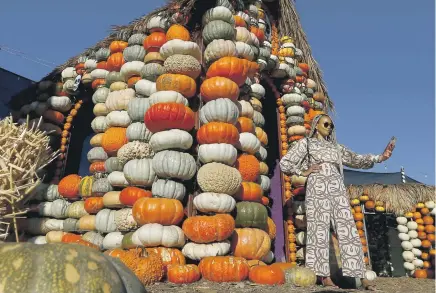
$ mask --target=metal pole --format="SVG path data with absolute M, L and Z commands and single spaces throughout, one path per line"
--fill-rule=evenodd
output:
M 405 171 L 403 165 L 401 168 L 401 173 L 402 183 L 406 183 Z

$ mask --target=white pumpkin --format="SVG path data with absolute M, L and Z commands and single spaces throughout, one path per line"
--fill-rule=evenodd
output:
M 128 186 L 129 184 L 129 183 L 126 179 L 124 173 L 119 171 L 113 171 L 108 175 L 108 179 L 110 184 L 115 187 L 121 187 Z
M 253 43 L 250 32 L 247 28 L 243 27 L 236 27 L 236 36 L 235 40 L 238 42 L 242 42 L 248 44 L 248 45 L 252 45 Z
M 236 46 L 234 42 L 229 40 L 217 39 L 212 41 L 212 42 L 208 44 L 204 52 L 204 59 L 206 63 L 211 63 L 223 57 L 232 57 L 237 55 Z
M 144 186 L 151 186 L 156 178 L 156 173 L 153 168 L 153 163 L 152 159 L 146 159 L 138 159 L 132 160 L 128 162 L 124 165 L 123 172 L 126 179 L 131 185 Z
M 144 123 L 140 122 L 136 122 L 131 124 L 127 127 L 126 134 L 126 136 L 129 142 L 135 141 L 148 142 L 151 138 L 153 134 L 152 132 L 147 129 Z
M 250 96 L 252 96 L 259 99 L 264 97 L 266 93 L 266 91 L 264 87 L 261 84 L 255 83 L 251 85 L 251 89 Z
M 399 232 L 400 233 L 406 233 L 410 230 L 406 227 L 408 226 L 401 225 L 397 225 L 397 229 Z
M 185 243 L 185 236 L 181 228 L 177 226 L 173 225 L 169 226 L 164 226 L 160 224 L 156 223 L 148 224 L 141 227 L 136 231 L 134 233 L 140 242 L 144 247 L 154 247 L 158 246 L 171 247 L 182 247 Z
M 259 140 L 254 134 L 246 132 L 240 134 L 239 139 L 239 143 L 237 144 L 237 148 L 242 151 L 250 154 L 254 154 L 259 151 L 261 144 Z
M 265 123 L 265 119 L 261 113 L 257 111 L 254 111 L 253 114 L 253 118 L 252 118 L 255 125 L 255 126 L 263 128 Z
M 415 230 L 409 230 L 408 233 L 408 237 L 409 235 L 410 239 L 418 238 L 418 232 Z
M 221 98 L 210 101 L 203 106 L 200 110 L 200 119 L 201 123 L 205 124 L 211 122 L 223 122 L 232 124 L 236 124 L 238 118 L 240 114 L 239 110 L 237 105 L 229 99 L 225 98 Z
M 35 236 L 30 238 L 26 241 L 33 244 L 43 245 L 41 244 L 47 244 L 46 236 Z
M 194 207 L 198 210 L 204 213 L 208 213 L 212 212 L 217 213 L 229 213 L 235 208 L 236 202 L 234 198 L 227 194 L 207 192 L 208 193 L 202 193 L 196 196 L 193 201 Z
M 77 76 L 78 75 L 74 67 L 68 67 L 63 70 L 62 69 L 61 75 L 62 81 L 65 82 L 66 80 L 75 79 Z
M 141 41 L 141 44 L 136 44 L 132 46 L 130 46 L 124 49 L 123 54 L 124 60 L 128 62 L 137 61 L 143 61 L 146 54 L 146 51 L 143 46 Z
M 110 91 L 108 88 L 104 87 L 99 87 L 94 93 L 92 97 L 92 100 L 94 104 L 101 103 L 105 103 L 110 92 Z
M 106 118 L 105 116 L 98 116 L 93 119 L 91 123 L 91 127 L 95 133 L 102 133 L 106 131 L 108 127 L 107 123 Z
M 413 260 L 412 263 L 415 267 L 416 268 L 422 268 L 424 264 L 423 261 L 424 260 L 418 259 L 417 258 Z
M 133 216 L 132 212 L 132 208 L 125 208 L 117 211 L 116 210 L 115 217 L 115 221 L 117 228 L 118 231 L 129 231 L 134 230 L 138 228 L 138 225 Z
M 38 214 L 43 217 L 51 217 L 52 215 L 51 208 L 52 210 L 52 202 L 42 202 L 38 204 Z
M 90 73 L 92 80 L 99 79 L 105 79 L 106 77 L 109 73 L 110 72 L 104 69 L 95 69 Z
M 428 201 L 426 202 L 425 203 L 425 207 L 426 207 L 430 210 L 434 209 L 435 207 L 435 202 L 433 201 Z
M 197 168 L 195 159 L 189 154 L 170 150 L 167 150 L 156 153 L 152 160 L 153 164 L 153 168 L 157 176 L 165 178 L 175 178 L 184 180 L 188 180 L 192 178 L 195 174 Z
M 292 209 L 294 214 L 301 215 L 305 214 L 306 210 L 305 202 L 303 201 L 296 201 L 296 200 L 292 202 Z
M 160 49 L 160 54 L 163 59 L 167 59 L 169 57 L 173 55 L 179 54 L 184 55 L 189 55 L 195 58 L 199 61 L 201 61 L 202 56 L 201 51 L 197 43 L 189 41 L 185 41 L 178 39 L 174 39 L 165 43 Z
M 162 64 L 153 62 L 154 63 L 151 63 L 147 62 L 142 69 L 141 73 L 141 77 L 144 79 L 154 82 L 156 82 L 157 78 L 161 75 L 165 73 L 165 70 Z M 151 56 L 150 54 L 149 57 Z
M 181 94 L 175 91 L 158 91 L 149 96 L 149 100 L 150 106 L 151 106 L 158 103 L 164 103 L 169 102 L 181 104 L 188 106 L 189 104 L 188 100 Z
M 373 271 L 371 270 L 367 270 L 365 273 L 365 278 L 369 281 L 373 281 L 377 278 L 377 274 Z
M 261 161 L 265 161 L 267 158 L 267 150 L 262 146 L 260 147 L 258 152 L 256 152 L 255 156 Z
M 282 102 L 285 106 L 300 105 L 303 100 L 303 96 L 297 93 L 290 93 L 282 96 L 281 99 Z
M 287 116 L 298 116 L 303 117 L 305 113 L 305 109 L 304 108 L 300 106 L 295 105 L 287 108 L 286 113 Z
M 402 254 L 404 261 L 408 262 L 412 262 L 415 258 L 415 256 L 412 251 L 403 251 Z
M 411 238 L 410 243 L 411 243 L 413 247 L 418 248 L 416 247 L 421 247 L 421 245 L 422 243 L 420 239 L 416 238 L 412 239 Z
M 103 249 L 108 250 L 110 249 L 121 248 L 122 244 L 123 237 L 124 237 L 122 233 L 120 232 L 110 232 L 104 237 L 103 242 Z
M 265 191 L 265 192 L 269 190 L 271 186 L 271 181 L 269 177 L 264 175 L 260 175 L 259 178 L 259 182 L 258 182 L 261 186 L 263 191 Z
M 87 154 L 87 158 L 90 163 L 102 161 L 105 161 L 108 157 L 107 153 L 106 153 L 102 147 L 93 147 Z
M 413 256 L 420 257 L 422 255 L 422 251 L 421 250 L 417 248 L 413 248 L 411 252 L 415 255 Z
M 407 228 L 410 230 L 416 230 L 418 228 L 418 224 L 417 223 L 413 221 L 409 221 L 407 224 Z
M 51 108 L 60 112 L 65 112 L 69 111 L 72 107 L 72 104 L 70 99 L 66 96 L 51 96 L 47 101 L 47 103 Z
M 288 72 L 290 71 L 290 67 L 288 64 L 284 63 L 280 63 L 278 68 L 274 69 L 271 74 L 271 77 L 276 78 L 283 78 L 287 76 L 288 76 Z
M 248 101 L 243 100 L 237 102 L 238 104 L 240 118 L 241 117 L 253 118 L 254 110 L 252 106 Z
M 87 59 L 84 64 L 84 69 L 85 67 L 86 72 L 88 72 L 88 73 L 93 71 L 93 70 L 97 68 L 97 60 L 93 59 Z
M 105 103 L 96 103 L 93 109 L 93 114 L 96 116 L 106 116 L 109 112 L 109 111 L 106 106 Z
M 217 6 L 208 10 L 203 14 L 202 21 L 202 25 L 204 26 L 211 22 L 212 21 L 217 20 L 221 20 L 233 25 L 235 22 L 234 20 L 232 11 L 226 7 L 222 6 Z
M 123 165 L 117 157 L 109 157 L 105 162 L 105 170 L 107 173 L 111 173 L 115 171 L 122 171 L 123 169 Z
M 128 104 L 131 99 L 135 98 L 135 90 L 134 90 L 130 88 L 126 89 L 110 92 L 105 103 L 107 108 L 109 111 L 122 110 L 127 110 Z
M 405 269 L 411 271 L 415 270 L 415 266 L 410 262 L 404 262 L 403 266 L 404 266 Z
M 250 61 L 252 61 L 254 58 L 254 52 L 251 46 L 245 43 L 241 42 L 237 42 L 235 43 L 236 47 L 236 51 L 237 57 L 249 60 Z
M 306 243 L 306 232 L 304 231 L 300 231 L 302 232 L 297 233 L 296 237 L 296 241 L 297 245 L 305 245 Z
M 204 164 L 212 162 L 222 163 L 231 166 L 236 162 L 237 156 L 237 151 L 235 147 L 229 144 L 225 144 L 204 144 L 199 146 L 198 151 L 198 157 L 200 161 Z
M 101 249 L 103 248 L 103 243 L 104 237 L 100 234 L 94 231 L 90 231 L 83 234 L 82 239 L 91 243 L 97 246 Z
M 125 206 L 120 202 L 120 191 L 111 191 L 106 193 L 105 193 L 103 197 L 103 203 L 106 208 L 112 208 L 110 209 L 117 208 L 121 208 Z M 118 172 L 120 171 L 115 171 Z
M 407 251 L 411 251 L 413 247 L 414 247 L 410 241 L 402 241 L 401 245 L 403 249 L 403 250 Z
M 153 197 L 167 198 L 172 199 L 183 200 L 184 197 L 186 193 L 186 187 L 181 183 L 172 180 L 164 179 L 159 179 L 152 183 L 152 193 Z
M 122 81 L 116 81 L 111 83 L 109 88 L 110 90 L 110 92 L 122 91 L 128 89 L 128 84 L 126 82 Z M 121 78 L 124 80 L 124 77 Z
M 122 127 L 126 128 L 130 125 L 132 121 L 127 111 L 111 111 L 106 117 L 106 121 L 109 127 Z
M 182 254 L 186 257 L 193 260 L 200 260 L 203 258 L 211 256 L 223 256 L 228 254 L 230 250 L 230 243 L 228 240 L 224 240 L 224 241 L 207 244 L 199 244 L 192 242 L 187 243 L 182 250 Z
M 396 220 L 399 225 L 406 225 L 408 221 L 407 218 L 403 217 L 397 217 Z
M 185 131 L 177 129 L 170 129 L 172 130 L 163 131 L 156 133 L 152 135 L 150 141 L 150 145 L 154 152 L 158 152 L 163 150 L 174 149 L 188 150 L 192 147 L 193 141 L 191 134 Z
M 304 126 L 300 125 L 296 125 L 289 127 L 287 131 L 288 135 L 288 136 L 292 136 L 297 135 L 304 136 L 306 133 L 306 128 Z
M 84 201 L 76 201 L 69 205 L 66 212 L 67 219 L 68 218 L 74 218 L 78 219 L 82 217 L 83 216 L 88 215 L 84 207 Z
M 139 121 L 140 122 L 144 122 L 144 117 L 146 112 L 149 108 L 151 106 L 150 103 L 150 99 L 146 98 L 134 98 L 129 101 L 127 111 L 132 121 L 135 122 Z
M 116 211 L 114 210 L 107 209 L 103 209 L 96 214 L 95 224 L 96 230 L 103 233 L 107 233 L 114 232 L 116 231 L 115 216 Z
M 140 79 L 142 80 L 137 81 L 135 85 L 135 87 L 136 93 L 144 97 L 148 97 L 150 96 L 157 91 L 156 87 L 156 83 L 145 79 Z
M 408 241 L 410 240 L 410 236 L 406 233 L 399 233 L 398 236 L 401 241 Z

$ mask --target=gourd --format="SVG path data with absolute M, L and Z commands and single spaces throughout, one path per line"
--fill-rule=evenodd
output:
M 268 216 L 267 211 L 265 206 L 259 203 L 253 202 L 240 202 L 236 204 L 236 215 L 235 219 L 236 227 L 248 227 L 259 228 L 265 230 L 267 227 L 267 222 Z
M 249 267 L 247 261 L 243 258 L 239 257 L 227 256 L 210 256 L 202 259 L 199 264 L 199 268 L 202 275 L 204 279 L 215 282 L 239 282 L 244 280 L 248 277 L 249 271 Z
M 121 127 L 125 128 L 129 125 L 130 125 L 132 121 L 130 117 L 129 116 L 127 111 L 111 111 L 106 117 L 106 121 L 109 127 Z
M 195 79 L 200 75 L 201 71 L 201 65 L 199 61 L 195 57 L 188 55 L 175 54 L 175 55 L 170 56 L 165 60 L 164 64 L 164 68 L 166 73 L 179 74 L 186 75 L 194 79 Z
M 192 242 L 186 243 L 182 250 L 183 255 L 190 259 L 195 260 L 200 260 L 206 257 L 213 256 L 223 256 L 229 253 L 230 249 L 230 243 L 228 240 L 206 244 L 199 244 Z
M 208 10 L 203 14 L 202 21 L 202 25 L 204 26 L 213 21 L 220 20 L 228 23 L 233 25 L 235 22 L 232 11 L 228 8 L 224 6 L 217 5 L 217 6 Z
M 129 206 L 133 206 L 133 205 L 139 198 L 146 197 L 152 197 L 152 193 L 150 191 L 135 187 L 125 187 L 121 192 L 119 196 L 120 202 L 124 205 Z
M 271 240 L 269 236 L 266 232 L 259 229 L 253 228 L 246 228 L 240 229 L 236 228 L 234 233 L 232 237 L 231 248 L 234 256 L 243 257 L 248 260 L 253 259 L 261 260 L 267 255 L 270 250 L 271 246 Z
M 188 99 L 193 97 L 196 92 L 196 83 L 194 79 L 186 75 L 178 74 L 167 73 L 158 77 L 156 81 L 156 89 L 159 91 L 174 91 L 178 92 Z
M 240 116 L 243 117 L 252 118 L 253 116 L 254 110 L 252 106 L 248 101 L 242 100 L 237 102 L 240 112 Z
M 223 193 L 231 195 L 235 194 L 238 190 L 241 184 L 242 180 L 240 173 L 234 168 L 225 165 L 220 163 L 209 163 L 202 166 L 199 170 L 197 176 L 197 181 L 200 187 L 203 192 L 208 192 Z
M 181 94 L 175 91 L 158 91 L 160 92 L 153 93 L 149 98 L 149 100 L 150 106 L 154 105 L 158 103 L 168 103 L 166 102 L 182 104 L 186 106 L 190 105 L 189 104 L 188 100 Z
M 182 229 L 186 236 L 192 241 L 198 243 L 209 243 L 217 241 L 221 241 L 226 239 L 232 235 L 235 226 L 235 222 L 232 216 L 225 214 L 218 214 L 214 216 L 194 216 L 186 219 L 183 223 Z
M 101 144 L 102 147 L 106 153 L 112 155 L 116 153 L 123 145 L 127 143 L 126 130 L 125 128 L 121 127 L 111 127 L 103 134 Z M 116 112 L 111 112 L 110 114 L 117 112 L 115 111 Z
M 216 193 L 202 193 L 195 196 L 193 201 L 194 207 L 198 210 L 204 213 L 208 213 L 212 212 L 217 213 L 228 213 L 232 211 L 236 206 L 236 202 L 234 198 L 226 194 Z
M 93 114 L 96 116 L 106 116 L 109 112 L 107 108 L 106 107 L 105 103 L 99 103 L 95 105 L 93 109 Z
M 201 126 L 197 133 L 197 140 L 199 144 L 205 144 L 224 143 L 233 145 L 237 145 L 239 140 L 239 133 L 237 128 L 233 125 L 228 123 L 218 122 L 211 122 Z
M 139 282 L 138 278 L 117 259 L 102 254 L 93 248 L 71 244 L 61 243 L 53 243 L 49 245 L 39 245 L 28 243 L 13 244 L 4 244 L 0 250 L 0 277 L 3 281 L 3 285 L 11 292 L 17 292 L 28 293 L 37 291 L 40 292 L 51 292 L 52 288 L 59 287 L 59 282 L 64 285 L 58 288 L 67 292 L 80 292 L 79 288 L 86 287 L 89 292 L 101 290 L 105 288 L 113 292 L 126 293 L 136 292 L 141 293 L 145 293 L 145 287 Z M 31 264 L 35 262 L 39 257 L 46 261 L 39 263 L 39 269 L 35 269 Z M 19 270 L 14 273 L 15 278 L 7 277 L 18 267 Z M 63 263 L 58 260 L 67 258 Z M 16 278 L 20 278 L 21 282 L 16 282 Z M 53 275 L 58 276 L 53 279 Z
M 115 222 L 115 210 L 106 209 L 102 209 L 104 210 L 99 211 L 95 217 L 95 226 L 96 230 L 100 232 L 105 233 L 115 232 L 117 229 Z
M 130 89 L 126 89 L 115 91 L 110 92 L 105 103 L 106 106 L 109 111 L 116 111 L 127 110 L 128 104 L 131 99 L 135 98 L 135 90 L 128 88 Z M 135 86 L 136 88 L 136 85 L 140 82 L 137 82 Z
M 218 39 L 214 39 L 213 41 L 208 44 L 204 52 L 204 56 L 203 56 L 206 64 L 209 64 L 223 57 L 232 57 L 237 55 L 236 46 L 234 42 L 230 40 Z
M 234 28 L 233 25 L 221 20 L 213 20 L 204 26 L 202 33 L 203 41 L 206 45 L 216 39 L 233 40 L 235 37 L 236 33 Z
M 237 158 L 235 166 L 241 174 L 242 180 L 244 181 L 253 182 L 257 181 L 258 177 L 259 177 L 260 167 L 259 162 L 255 156 L 254 155 L 242 154 Z
M 103 248 L 103 241 L 104 237 L 100 234 L 96 232 L 92 231 L 90 231 L 83 234 L 82 239 L 91 243 L 99 247 L 100 249 Z
M 260 150 L 261 144 L 259 140 L 254 134 L 246 132 L 242 133 L 240 133 L 239 138 L 239 142 L 236 146 L 240 151 L 246 152 L 250 154 L 254 154 Z
M 98 116 L 93 119 L 91 123 L 91 128 L 92 128 L 94 132 L 99 133 L 105 132 L 108 127 L 105 116 Z
M 74 199 L 75 198 L 79 195 L 79 189 L 81 178 L 81 177 L 75 174 L 71 174 L 61 179 L 58 186 L 58 191 L 60 195 L 64 198 Z
M 90 197 L 85 200 L 84 208 L 87 213 L 91 214 L 95 214 L 97 213 L 104 208 L 103 198 L 99 197 Z M 65 227 L 65 222 L 64 225 Z
M 106 235 L 103 240 L 103 249 L 107 249 L 106 250 L 110 249 L 119 248 L 121 247 L 121 243 L 123 238 L 123 234 L 120 232 L 111 232 Z
M 204 164 L 212 162 L 222 163 L 231 166 L 234 164 L 237 158 L 237 151 L 235 147 L 230 144 L 220 143 L 215 144 L 204 144 L 199 146 L 198 151 L 198 157 L 200 161 Z
M 107 178 L 110 184 L 115 187 L 123 187 L 129 185 L 129 183 L 126 179 L 123 173 L 123 172 L 118 171 L 114 171 L 109 174 Z
M 127 111 L 128 114 L 133 122 L 144 122 L 144 116 L 146 112 L 150 106 L 150 99 L 146 98 L 134 98 L 136 99 L 131 99 L 128 104 Z
M 211 122 L 223 122 L 227 123 L 236 124 L 237 120 L 239 116 L 239 110 L 235 103 L 228 99 L 220 98 L 221 99 L 216 99 L 209 102 L 200 109 L 200 119 L 201 123 L 205 124 Z
M 152 193 L 154 197 L 170 198 L 171 199 L 183 200 L 184 197 L 186 193 L 186 187 L 181 183 L 172 180 L 164 179 L 159 179 L 154 182 L 153 181 L 152 189 Z
M 265 192 L 269 190 L 271 186 L 271 182 L 270 178 L 264 175 L 260 175 L 259 178 L 258 182 L 263 190 Z
M 254 58 L 254 52 L 251 46 L 245 43 L 241 42 L 236 42 L 235 45 L 236 45 L 236 49 L 237 57 L 246 59 L 247 60 L 252 61 Z
M 157 78 L 161 75 L 165 73 L 165 69 L 164 68 L 161 64 L 155 63 L 147 63 L 149 64 L 145 64 L 141 71 L 141 77 L 152 82 L 156 82 Z
M 191 148 L 193 143 L 193 139 L 191 135 L 187 132 L 182 130 L 176 129 L 170 129 L 172 130 L 163 131 L 153 134 L 150 140 L 150 145 L 154 152 L 158 152 L 163 150 L 172 149 L 176 149 L 187 150 Z
M 103 196 L 103 203 L 106 208 L 120 208 L 124 206 L 120 201 L 120 191 L 110 191 Z
M 146 52 L 143 46 L 137 45 L 127 47 L 123 52 L 123 56 L 124 58 L 127 62 L 136 61 L 142 61 L 144 58 L 146 54 Z
M 285 276 L 286 282 L 298 287 L 309 287 L 315 285 L 317 277 L 313 271 L 307 268 L 303 267 L 295 267 L 293 268 L 287 269 L 283 272 L 285 272 Z
M 167 178 L 175 178 L 183 180 L 189 180 L 195 175 L 196 171 L 196 163 L 194 158 L 190 154 L 174 151 L 165 150 L 157 153 L 153 158 L 153 168 L 157 176 Z
M 256 126 L 263 128 L 265 124 L 265 119 L 261 113 L 257 111 L 254 111 L 253 114 L 253 121 Z
M 109 182 L 110 181 L 106 178 L 99 178 L 101 179 L 97 179 L 93 184 L 92 189 L 92 195 L 95 196 L 103 196 L 105 193 L 113 190 L 113 188 Z
M 234 195 L 235 199 L 242 201 L 253 202 L 262 202 L 263 192 L 263 191 L 260 185 L 256 183 L 252 182 L 242 182 L 241 186 L 237 193 Z
M 123 164 L 119 161 L 117 157 L 109 157 L 105 162 L 105 170 L 108 174 L 109 173 L 116 171 L 122 171 L 123 169 Z
M 154 181 L 156 177 L 156 173 L 153 168 L 153 164 L 151 159 L 136 159 L 128 162 L 124 165 L 123 172 L 125 176 L 127 181 L 132 185 L 145 186 L 151 186 Z
M 246 66 L 249 61 L 235 57 L 223 57 L 212 63 L 208 70 L 206 74 L 207 78 L 210 78 L 219 76 L 227 78 L 235 82 L 238 86 L 242 86 L 245 82 L 247 78 L 248 74 L 248 66 Z M 203 34 L 206 32 L 203 30 Z M 208 25 L 213 24 L 212 22 Z
M 118 150 L 117 155 L 118 160 L 120 164 L 124 165 L 127 161 L 131 160 L 136 159 L 150 158 L 154 156 L 154 153 L 149 144 L 144 142 L 137 141 L 133 141 L 128 143 L 124 145 Z
M 133 241 L 137 241 L 141 244 L 146 247 L 154 247 L 158 246 L 171 247 L 182 247 L 185 243 L 185 236 L 181 228 L 173 225 L 169 226 L 164 226 L 160 224 L 157 223 L 145 224 L 133 233 L 132 239 L 137 239 Z
M 60 112 L 66 112 L 70 110 L 72 106 L 71 100 L 70 100 L 68 96 L 51 96 L 47 101 L 47 103 L 51 108 Z
M 192 56 L 198 60 L 199 61 L 201 61 L 201 51 L 199 47 L 196 43 L 189 41 L 185 41 L 177 39 L 172 40 L 168 41 L 160 48 L 160 54 L 161 56 L 164 60 L 171 56 L 178 54 L 183 55 L 188 55 Z
M 150 96 L 157 91 L 156 84 L 157 83 L 148 80 L 142 79 L 135 83 L 135 90 L 137 94 L 143 97 L 148 97 Z
M 76 201 L 69 205 L 66 211 L 66 216 L 69 218 L 74 218 L 78 219 L 82 217 L 83 216 L 88 215 L 84 207 L 84 201 Z
M 160 198 L 150 198 L 144 197 L 137 200 L 133 206 L 132 211 L 133 216 L 135 220 L 139 225 L 143 225 L 151 223 L 158 223 L 164 225 L 176 225 L 180 223 L 184 216 L 183 207 L 180 201 L 174 199 Z
M 128 141 L 137 141 L 148 142 L 150 139 L 153 133 L 147 129 L 144 123 L 138 122 L 136 122 L 131 124 L 127 127 L 126 134 Z

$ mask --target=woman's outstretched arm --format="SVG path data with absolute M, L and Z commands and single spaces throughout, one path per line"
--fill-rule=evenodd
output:
M 371 154 L 358 154 L 354 152 L 342 145 L 338 145 L 341 152 L 342 160 L 343 165 L 344 165 L 351 168 L 358 169 L 369 169 L 373 168 L 374 164 L 380 162 L 380 156 Z
M 302 172 L 308 168 L 307 164 L 307 160 L 304 160 L 307 154 L 307 139 L 302 139 L 297 142 L 290 148 L 285 156 L 281 159 L 280 164 L 280 168 L 282 172 L 288 175 L 294 174 L 300 176 Z M 302 160 L 303 162 L 300 167 L 299 165 Z

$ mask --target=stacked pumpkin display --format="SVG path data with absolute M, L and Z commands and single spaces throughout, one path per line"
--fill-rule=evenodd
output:
M 435 228 L 434 223 L 436 210 L 434 201 L 429 201 L 424 203 L 418 203 L 412 211 L 406 213 L 402 216 L 397 217 L 397 229 L 399 233 L 398 237 L 402 241 L 401 245 L 403 249 L 404 268 L 412 275 L 417 278 L 435 278 Z
M 367 237 L 365 230 L 364 215 L 361 204 L 361 201 L 358 199 L 352 199 L 350 203 L 351 205 L 351 209 L 356 226 L 361 242 L 364 255 L 364 260 L 365 264 L 369 265 L 369 260 L 368 256 L 369 252 L 368 248 Z M 366 203 L 370 202 L 369 199 Z

